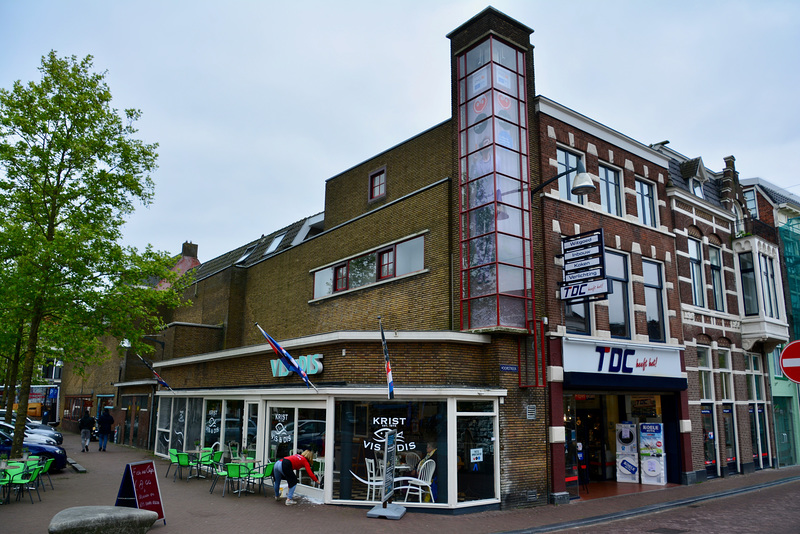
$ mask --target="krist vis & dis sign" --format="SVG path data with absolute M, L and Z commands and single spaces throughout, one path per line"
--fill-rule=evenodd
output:
M 312 375 L 321 373 L 323 369 L 323 365 L 321 361 L 323 354 L 314 354 L 310 355 L 297 357 L 296 360 L 300 368 L 308 375 Z M 289 375 L 289 372 L 279 358 L 270 361 L 273 377 L 285 377 Z

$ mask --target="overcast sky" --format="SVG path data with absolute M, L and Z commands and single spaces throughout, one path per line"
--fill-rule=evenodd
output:
M 741 178 L 761 177 L 800 195 L 800 173 L 796 161 L 800 152 L 800 2 L 788 0 L 706 1 L 429 0 L 365 1 L 174 1 L 0 0 L 0 86 L 9 89 L 14 80 L 38 80 L 41 57 L 53 49 L 61 56 L 93 54 L 95 70 L 106 71 L 116 109 L 140 108 L 139 139 L 160 144 L 155 200 L 149 208 L 140 207 L 126 225 L 125 243 L 142 249 L 150 242 L 156 249 L 178 253 L 184 240 L 198 243 L 200 261 L 206 261 L 323 209 L 325 180 L 451 117 L 448 33 L 490 5 L 533 29 L 537 92 L 648 145 L 669 139 L 671 148 L 690 157 L 701 156 L 709 169 L 721 171 L 724 156 L 734 155 Z

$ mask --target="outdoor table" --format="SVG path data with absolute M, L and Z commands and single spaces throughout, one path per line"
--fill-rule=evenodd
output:
M 236 458 L 238 459 L 233 459 L 228 463 L 243 464 L 253 464 L 254 468 L 260 464 L 262 464 L 260 460 L 244 458 Z M 242 493 L 240 492 L 254 493 L 254 491 L 249 488 L 249 481 L 246 481 L 244 489 L 241 486 L 241 481 L 238 489 L 232 492 L 234 493 Z
M 188 450 L 184 452 L 189 455 L 190 459 L 194 461 L 196 465 L 195 466 L 197 473 L 195 476 L 191 475 L 191 468 L 187 480 L 193 478 L 207 478 L 204 476 L 200 475 L 200 466 L 199 461 L 200 455 L 205 451 L 198 449 L 193 450 Z

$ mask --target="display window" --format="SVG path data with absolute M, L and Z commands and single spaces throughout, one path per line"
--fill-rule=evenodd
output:
M 427 479 L 422 491 L 418 491 L 417 484 L 402 479 L 396 487 L 408 486 L 395 492 L 395 500 L 447 503 L 447 479 L 448 447 L 446 417 L 446 402 L 442 400 L 426 401 L 386 401 L 336 400 L 335 433 L 336 448 L 334 459 L 335 465 L 339 467 L 339 478 L 334 481 L 333 499 L 375 501 L 380 499 L 380 491 L 375 491 L 375 484 L 383 478 L 386 433 L 396 430 L 396 464 L 393 468 L 395 479 L 418 478 L 424 474 Z M 428 460 L 432 461 L 424 473 L 420 470 Z

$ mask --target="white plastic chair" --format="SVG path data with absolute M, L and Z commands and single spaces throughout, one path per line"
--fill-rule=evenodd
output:
M 367 472 L 367 500 L 376 500 L 376 495 L 381 484 L 382 478 L 376 467 L 374 459 L 366 458 L 365 461 Z
M 409 494 L 417 495 L 420 503 L 422 502 L 423 496 L 426 492 L 430 494 L 432 503 L 436 501 L 432 493 L 431 487 L 433 476 L 435 471 L 436 465 L 434 460 L 430 459 L 422 463 L 418 470 L 418 478 L 408 477 L 401 477 L 408 484 L 402 488 L 407 490 L 404 501 L 407 502 Z

